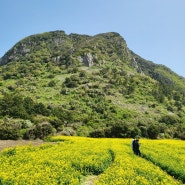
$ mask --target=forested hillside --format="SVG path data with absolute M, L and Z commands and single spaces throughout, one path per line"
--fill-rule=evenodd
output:
M 55 31 L 30 36 L 22 40 L 13 46 L 0 60 L 0 139 L 16 139 L 21 138 L 30 139 L 43 138 L 48 135 L 55 134 L 88 136 L 93 137 L 137 137 L 158 138 L 178 138 L 185 139 L 185 78 L 179 76 L 170 69 L 165 66 L 156 64 L 150 61 L 143 59 L 128 48 L 124 39 L 117 33 L 112 32 L 100 34 L 93 36 L 74 34 L 67 35 L 64 31 Z

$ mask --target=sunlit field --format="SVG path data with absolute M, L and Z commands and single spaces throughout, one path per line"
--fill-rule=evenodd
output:
M 89 176 L 93 175 L 95 179 L 93 183 L 97 185 L 169 185 L 176 185 L 185 183 L 185 150 L 184 141 L 176 140 L 152 140 L 140 139 L 141 146 L 140 149 L 142 154 L 141 158 L 133 154 L 131 146 L 131 139 L 98 139 L 78 137 L 57 136 L 50 138 L 51 144 L 44 144 L 36 147 L 31 145 L 25 146 L 19 146 L 3 150 L 0 154 L 0 184 L 5 185 L 55 185 L 59 184 L 64 185 L 81 185 L 86 184 L 85 179 Z

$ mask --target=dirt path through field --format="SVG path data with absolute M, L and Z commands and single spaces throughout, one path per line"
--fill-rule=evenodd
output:
M 94 185 L 94 181 L 99 178 L 97 177 L 99 176 L 94 175 L 90 175 L 86 177 L 84 182 L 83 185 Z
M 6 148 L 17 146 L 29 145 L 30 144 L 36 146 L 44 143 L 46 143 L 41 140 L 0 140 L 0 151 L 1 151 Z

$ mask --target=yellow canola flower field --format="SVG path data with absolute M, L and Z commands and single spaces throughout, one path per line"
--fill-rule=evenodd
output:
M 55 185 L 59 184 L 64 185 L 85 185 L 84 176 L 94 175 L 97 177 L 93 184 L 100 185 L 175 185 L 179 185 L 184 183 L 175 179 L 160 168 L 144 158 L 139 157 L 134 155 L 131 148 L 131 139 L 98 139 L 78 137 L 57 136 L 49 139 L 55 143 L 53 144 L 45 144 L 35 147 L 30 145 L 28 146 L 20 146 L 3 150 L 0 154 L 0 184 L 5 185 Z M 141 148 L 141 152 L 147 150 L 148 146 L 150 151 L 154 149 L 148 144 L 156 141 L 150 140 L 141 140 L 142 143 Z M 183 158 L 184 153 L 182 153 L 178 150 L 176 155 Z
M 177 140 L 154 140 L 150 142 L 147 140 L 143 140 L 142 143 L 143 146 L 144 144 L 143 150 L 142 152 L 145 158 L 151 161 L 159 166 L 173 176 L 182 181 L 185 182 L 185 141 Z

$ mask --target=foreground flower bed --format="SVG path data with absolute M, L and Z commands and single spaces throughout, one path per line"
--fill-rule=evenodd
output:
M 143 140 L 142 142 L 144 146 L 143 150 L 143 154 L 145 158 L 151 161 L 162 168 L 162 169 L 166 171 L 171 175 L 185 183 L 185 141 L 177 140 L 155 140 L 150 142 L 147 140 Z
M 98 176 L 95 182 L 96 185 L 121 185 L 126 184 L 135 185 L 152 184 L 150 185 L 159 184 L 167 184 L 171 185 L 182 184 L 181 182 L 176 180 L 160 168 L 149 161 L 143 158 L 133 155 L 131 148 L 131 139 L 97 139 L 78 137 L 71 137 L 57 136 L 50 139 L 50 141 L 58 142 L 55 144 L 44 144 L 36 147 L 31 145 L 15 147 L 3 150 L 0 154 L 0 184 L 7 185 L 7 184 L 11 185 L 41 185 L 47 184 L 54 185 L 59 184 L 68 185 L 66 184 L 77 185 L 84 184 L 84 177 L 90 175 L 94 175 Z M 154 149 L 148 144 L 155 141 L 143 140 L 142 143 L 141 149 L 147 157 L 146 151 Z M 174 151 L 176 155 L 183 158 L 184 154 L 180 150 Z

